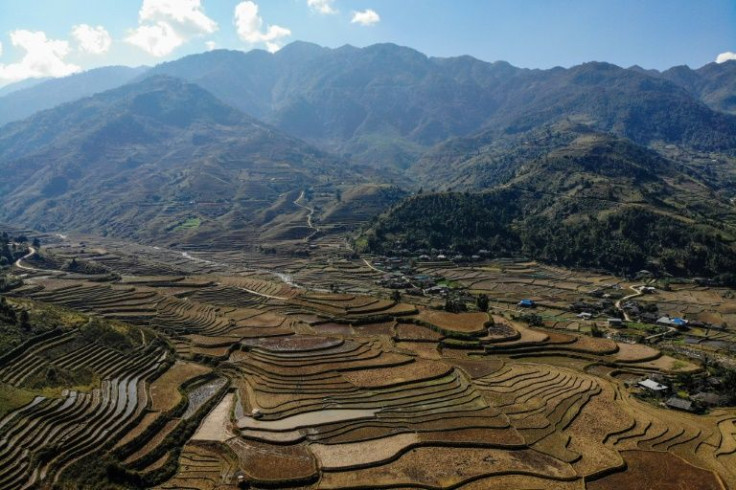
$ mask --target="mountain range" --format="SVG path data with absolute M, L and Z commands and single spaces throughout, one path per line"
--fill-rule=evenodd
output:
M 690 248 L 704 248 L 728 258 L 734 246 L 734 199 L 736 188 L 736 62 L 714 63 L 695 70 L 680 66 L 662 72 L 599 62 L 546 70 L 521 69 L 504 62 L 487 63 L 470 57 L 432 58 L 411 49 L 390 44 L 331 49 L 297 41 L 276 53 L 216 50 L 147 68 L 110 67 L 12 89 L 0 98 L 0 151 L 0 220 L 48 230 L 67 229 L 175 244 L 220 243 L 225 246 L 261 238 L 298 240 L 314 234 L 304 215 L 311 208 L 314 218 L 360 224 L 402 197 L 395 187 L 424 192 L 389 209 L 360 239 L 378 249 L 377 236 L 412 242 L 409 233 L 426 233 L 437 245 L 467 247 L 505 242 L 497 253 L 522 253 L 549 261 L 617 268 L 622 260 L 597 260 L 616 241 L 606 239 L 602 219 L 650 219 L 652 223 L 673 220 L 667 227 L 652 226 L 660 240 L 665 227 L 697 238 Z M 440 239 L 425 226 L 442 228 L 441 223 L 423 218 L 420 208 L 442 204 L 436 215 L 448 218 L 500 197 L 516 203 L 497 215 L 483 217 L 496 225 L 460 244 L 451 234 L 471 232 L 450 227 Z M 550 247 L 531 246 L 543 221 L 545 226 L 598 236 L 597 256 L 575 261 Z M 696 267 L 672 251 L 690 241 L 672 240 L 672 246 L 643 246 L 632 264 L 666 261 L 673 272 L 715 275 L 725 262 Z M 628 243 L 633 237 L 616 230 L 612 235 Z M 567 244 L 560 235 L 546 237 Z M 404 231 L 392 228 L 403 222 Z
M 335 50 L 296 41 L 273 55 L 259 50 L 247 52 L 219 50 L 186 57 L 148 69 L 134 69 L 117 75 L 105 69 L 52 81 L 0 98 L 4 122 L 14 117 L 4 106 L 25 97 L 35 99 L 37 108 L 49 98 L 48 107 L 58 104 L 59 95 L 80 97 L 102 90 L 115 79 L 125 84 L 133 76 L 169 75 L 197 84 L 225 102 L 292 135 L 363 164 L 407 168 L 429 147 L 451 138 L 491 129 L 515 133 L 568 116 L 603 131 L 610 131 L 646 145 L 657 140 L 710 150 L 734 147 L 736 139 L 736 119 L 727 113 L 734 110 L 734 63 L 710 64 L 694 71 L 682 66 L 661 73 L 594 62 L 566 69 L 534 70 L 516 68 L 504 62 L 488 63 L 469 57 L 431 58 L 409 48 L 386 43 L 361 49 L 347 46 Z
M 196 85 L 164 76 L 154 77 L 39 113 L 23 121 L 6 125 L 0 133 L 2 216 L 7 221 L 31 224 L 38 229 L 70 229 L 148 239 L 169 235 L 190 220 L 205 222 L 191 238 L 221 234 L 242 233 L 247 224 L 271 221 L 265 217 L 284 194 L 319 184 L 325 175 L 340 182 L 357 178 L 341 160 L 282 133 L 223 103 Z

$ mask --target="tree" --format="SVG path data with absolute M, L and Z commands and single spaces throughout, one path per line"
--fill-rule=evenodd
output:
M 13 255 L 11 250 L 7 243 L 2 243 L 2 248 L 0 252 L 0 256 L 5 257 L 8 261 L 9 263 L 14 261 L 13 260 Z
M 29 315 L 27 310 L 22 310 L 20 314 L 20 325 L 23 330 L 29 330 L 30 328 L 30 320 Z
M 399 302 L 401 298 L 401 293 L 397 290 L 393 290 L 391 294 L 391 300 L 395 302 Z
M 38 237 L 36 237 L 33 239 L 32 246 L 37 249 L 41 247 L 41 243 Z
M 479 310 L 484 312 L 488 311 L 489 305 L 489 299 L 488 295 L 484 294 L 481 294 L 477 296 L 476 300 L 476 304 Z
M 468 310 L 464 302 L 457 298 L 453 298 L 447 297 L 444 308 L 448 312 L 454 313 L 458 313 Z

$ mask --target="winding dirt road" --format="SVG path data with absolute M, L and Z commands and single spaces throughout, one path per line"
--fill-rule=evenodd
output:
M 22 261 L 31 257 L 37 252 L 35 248 L 29 246 L 29 253 L 22 257 L 17 260 L 14 265 L 18 268 L 23 270 L 36 272 L 41 270 L 23 265 Z
M 618 310 L 622 312 L 625 321 L 631 321 L 631 320 L 628 314 L 621 306 L 622 303 L 632 298 L 642 295 L 642 289 L 646 286 L 642 285 L 636 285 L 634 286 L 630 286 L 630 289 L 634 291 L 635 293 L 624 297 L 615 302 L 615 306 Z

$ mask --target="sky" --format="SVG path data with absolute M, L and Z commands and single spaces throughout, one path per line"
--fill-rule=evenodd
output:
M 635 65 L 662 70 L 682 64 L 695 68 L 714 61 L 736 60 L 736 0 L 245 0 L 0 0 L 0 86 L 30 78 L 63 76 L 105 65 L 151 66 L 190 54 L 221 48 L 242 50 L 263 49 L 274 52 L 292 41 L 306 41 L 333 48 L 348 44 L 360 47 L 387 42 L 412 47 L 428 55 L 443 57 L 469 55 L 487 61 L 505 60 L 518 67 L 533 68 L 568 67 L 588 61 L 606 61 L 625 67 Z

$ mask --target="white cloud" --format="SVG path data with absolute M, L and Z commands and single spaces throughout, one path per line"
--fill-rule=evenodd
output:
M 100 26 L 95 27 L 85 24 L 81 24 L 73 27 L 72 32 L 72 37 L 77 41 L 80 51 L 92 54 L 102 54 L 109 51 L 112 41 L 110 34 L 104 27 Z
M 308 6 L 315 11 L 324 14 L 336 14 L 337 10 L 332 5 L 336 0 L 307 0 Z
M 209 41 L 205 42 L 206 49 L 209 51 L 215 50 L 217 46 L 216 42 L 212 41 Z
M 363 11 L 354 11 L 351 23 L 356 23 L 360 24 L 364 26 L 370 26 L 375 24 L 380 21 L 380 17 L 378 13 L 371 9 L 367 9 Z
M 218 28 L 217 22 L 206 16 L 203 10 L 200 0 L 144 0 L 141 8 L 139 12 L 139 20 L 141 23 L 148 22 L 168 22 L 178 30 L 184 34 L 189 34 L 193 35 L 214 33 Z
M 10 33 L 11 42 L 13 46 L 24 50 L 25 54 L 19 62 L 5 65 L 0 63 L 0 79 L 16 81 L 28 78 L 51 77 L 63 77 L 81 71 L 79 66 L 65 62 L 64 59 L 70 52 L 69 42 L 65 41 L 48 39 L 45 33 L 41 31 L 15 30 Z
M 165 22 L 159 22 L 154 25 L 145 25 L 141 26 L 132 32 L 125 40 L 129 43 L 139 47 L 155 57 L 162 57 L 168 55 L 185 42 L 185 39 L 178 35 L 172 26 Z
M 139 27 L 131 31 L 126 40 L 128 42 L 143 49 L 153 56 L 160 57 L 166 56 L 193 37 L 214 33 L 218 28 L 218 24 L 204 13 L 200 0 L 144 0 L 139 12 Z
M 234 20 L 239 37 L 244 41 L 251 44 L 265 43 L 266 47 L 269 52 L 274 52 L 279 50 L 281 46 L 280 40 L 291 35 L 291 31 L 287 28 L 275 25 L 271 25 L 264 31 L 262 30 L 263 26 L 263 20 L 258 14 L 258 5 L 251 1 L 243 1 L 236 6 Z
M 725 52 L 719 54 L 716 59 L 716 63 L 723 63 L 730 60 L 736 60 L 736 53 L 734 52 Z

